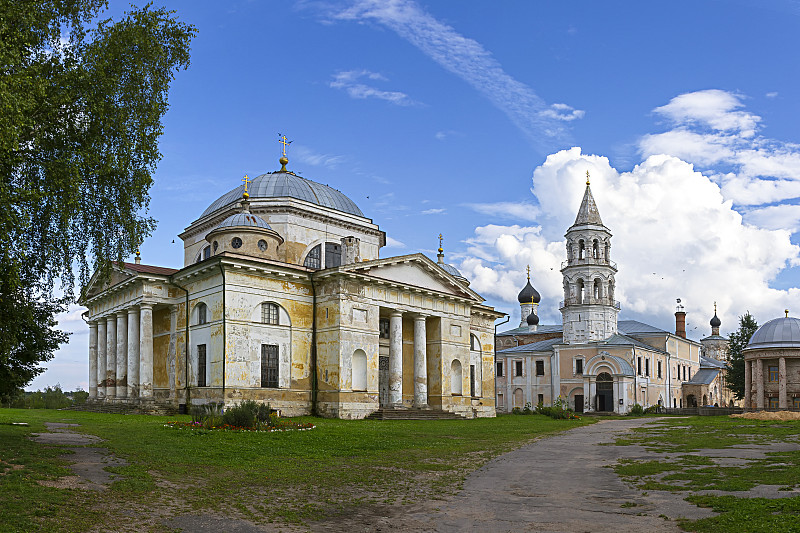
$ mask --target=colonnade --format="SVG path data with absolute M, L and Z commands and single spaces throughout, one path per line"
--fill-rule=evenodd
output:
M 402 354 L 403 343 L 402 326 L 402 312 L 394 311 L 390 314 L 389 379 L 389 401 L 392 406 L 402 406 L 403 359 Z M 427 348 L 426 317 L 422 315 L 414 315 L 414 356 L 413 360 L 414 388 L 413 407 L 428 407 L 427 371 Z
M 745 360 L 745 409 L 750 409 L 752 405 L 752 388 L 753 380 L 755 380 L 756 396 L 756 404 L 755 409 L 760 410 L 765 409 L 766 405 L 764 374 L 764 358 L 756 358 L 749 360 Z M 778 409 L 788 409 L 786 357 L 778 357 Z
M 97 399 L 118 398 L 149 398 L 153 396 L 153 304 L 143 303 L 123 310 L 89 320 L 89 397 Z

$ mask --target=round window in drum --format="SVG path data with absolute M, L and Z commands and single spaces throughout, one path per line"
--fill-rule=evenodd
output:
M 261 251 L 266 251 L 268 246 L 266 241 L 262 239 L 258 241 L 258 246 Z
M 232 248 L 237 249 L 241 247 L 243 243 L 242 244 L 242 240 L 238 237 L 234 237 L 231 242 Z

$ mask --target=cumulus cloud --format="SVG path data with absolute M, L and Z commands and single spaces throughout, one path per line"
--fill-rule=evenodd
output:
M 542 135 L 551 139 L 562 139 L 567 135 L 562 122 L 581 118 L 583 111 L 560 109 L 547 105 L 531 88 L 515 79 L 505 72 L 499 62 L 478 42 L 460 34 L 452 27 L 439 21 L 410 0 L 358 0 L 349 7 L 330 14 L 332 20 L 378 23 L 392 30 L 420 50 L 443 68 L 462 79 L 481 93 L 499 109 L 537 145 L 542 143 Z
M 700 327 L 696 334 L 708 334 L 707 321 L 717 300 L 724 326 L 735 330 L 736 316 L 748 309 L 763 320 L 775 317 L 775 309 L 782 309 L 800 295 L 800 289 L 775 290 L 769 284 L 783 268 L 800 264 L 800 248 L 790 242 L 790 231 L 746 224 L 715 182 L 684 161 L 669 155 L 652 155 L 631 170 L 623 173 L 612 167 L 606 157 L 582 154 L 579 147 L 552 154 L 534 171 L 532 192 L 539 200 L 541 213 L 540 224 L 527 226 L 479 226 L 468 244 L 471 257 L 459 265 L 477 292 L 515 305 L 517 293 L 525 283 L 525 266 L 530 263 L 534 285 L 543 297 L 540 313 L 549 323 L 560 323 L 559 303 L 562 298 L 560 266 L 566 256 L 563 232 L 573 223 L 585 189 L 585 172 L 590 170 L 592 191 L 604 223 L 613 233 L 611 255 L 618 264 L 616 295 L 623 305 L 622 317 L 644 318 L 665 329 L 672 329 L 675 298 L 682 298 L 691 318 Z
M 665 132 L 643 136 L 639 142 L 639 149 L 644 157 L 659 154 L 669 154 L 694 164 L 721 185 L 723 197 L 733 201 L 736 206 L 757 206 L 800 197 L 800 145 L 767 138 L 759 133 L 761 117 L 743 109 L 742 95 L 715 89 L 682 94 L 672 99 L 668 104 L 657 108 L 653 111 L 666 119 L 671 128 Z
M 583 118 L 585 114 L 585 111 L 575 109 L 566 104 L 560 103 L 555 103 L 550 106 L 550 108 L 540 112 L 540 115 L 546 117 L 568 122 L 577 119 Z
M 365 70 L 351 70 L 349 71 L 341 71 L 335 74 L 333 80 L 328 84 L 332 88 L 344 90 L 351 98 L 358 99 L 362 99 L 373 98 L 387 101 L 395 105 L 402 106 L 418 105 L 418 103 L 411 99 L 407 94 L 397 91 L 390 91 L 382 90 L 359 81 L 364 78 L 375 81 L 389 81 L 383 75 Z

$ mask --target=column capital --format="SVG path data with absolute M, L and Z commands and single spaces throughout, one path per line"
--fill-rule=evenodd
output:
M 131 306 L 127 308 L 127 314 L 130 316 L 135 314 L 139 312 L 139 310 L 137 306 Z
M 413 318 L 416 321 L 423 321 L 429 316 L 419 313 L 414 313 Z
M 402 317 L 403 313 L 403 312 L 399 310 L 393 309 L 390 313 L 390 317 Z
M 152 310 L 155 304 L 154 303 L 146 302 L 140 302 L 139 306 L 141 310 L 142 309 L 147 309 Z

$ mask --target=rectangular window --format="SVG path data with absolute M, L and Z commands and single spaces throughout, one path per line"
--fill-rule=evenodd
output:
M 339 244 L 329 242 L 325 244 L 325 268 L 337 267 L 341 265 L 341 245 Z
M 539 376 L 544 376 L 544 361 L 540 360 L 536 360 L 536 375 Z
M 276 388 L 279 386 L 278 357 L 278 346 L 274 345 L 262 344 L 261 349 L 261 387 Z
M 657 370 L 657 376 L 660 380 L 662 377 L 662 362 L 660 361 L 658 361 Z
M 514 375 L 517 376 L 522 376 L 523 374 L 523 365 L 522 361 L 514 361 L 515 369 Z
M 543 404 L 544 396 L 543 394 L 538 394 L 537 397 L 538 395 L 537 403 L 538 405 L 542 405 Z
M 499 377 L 503 377 L 503 362 L 499 361 L 496 364 L 496 376 Z
M 779 398 L 774 397 L 770 397 L 769 400 L 769 409 L 778 409 L 779 404 L 778 399 Z
M 583 374 L 583 360 L 581 359 L 576 359 L 575 362 L 575 373 L 581 375 Z
M 206 369 L 207 364 L 206 357 L 206 344 L 197 345 L 198 362 L 197 379 L 197 387 L 203 387 L 207 386 L 206 376 L 207 372 Z
M 639 357 L 637 359 L 637 373 L 638 375 L 642 375 L 642 359 L 643 358 Z
M 778 382 L 778 366 L 770 366 L 772 365 L 768 366 L 768 381 L 771 382 Z
M 277 325 L 279 324 L 279 319 L 278 306 L 273 303 L 262 303 L 262 323 L 266 324 Z
M 645 376 L 650 376 L 650 367 L 649 363 L 650 359 L 646 357 L 645 362 Z
M 383 339 L 390 339 L 390 320 L 387 318 L 379 318 L 379 337 Z
M 475 365 L 470 365 L 470 394 L 471 398 L 476 396 L 476 392 L 475 369 Z
M 204 260 L 210 258 L 211 254 L 211 246 L 206 246 L 203 250 L 203 258 Z
M 498 407 L 498 408 L 502 408 L 505 406 L 504 401 L 504 396 L 502 393 L 498 393 L 497 397 Z
M 687 380 L 686 376 L 687 372 L 686 370 L 686 366 L 683 366 L 683 380 L 685 381 Z
M 794 397 L 793 400 L 793 409 L 800 409 L 800 397 Z

